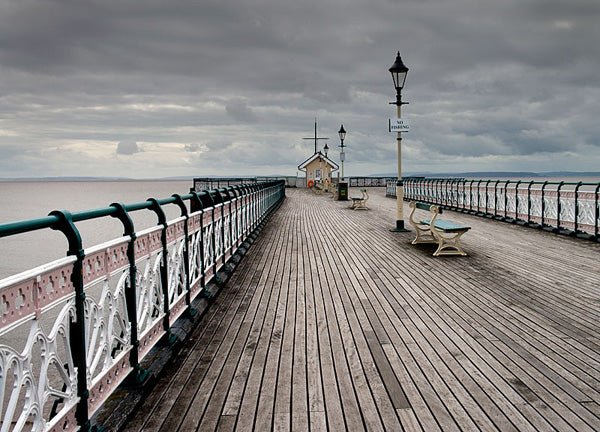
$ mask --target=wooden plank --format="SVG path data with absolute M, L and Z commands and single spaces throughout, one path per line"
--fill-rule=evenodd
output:
M 346 295 L 346 291 L 339 286 L 346 285 L 347 275 L 347 267 L 335 262 L 340 256 L 323 253 L 316 258 L 324 264 L 321 272 L 333 274 L 332 283 L 324 284 L 326 304 L 331 305 L 332 313 L 328 313 L 330 320 L 336 318 L 340 333 L 339 348 L 343 349 L 343 353 L 347 364 L 361 415 L 361 423 L 358 423 L 358 418 L 352 419 L 346 415 L 347 427 L 351 430 L 364 427 L 377 430 L 382 428 L 380 413 L 375 402 L 373 392 L 384 395 L 385 389 L 380 379 L 377 383 L 376 372 L 376 367 L 368 351 L 368 346 L 364 340 L 364 336 L 360 332 L 361 328 L 355 313 L 348 301 L 342 301 L 342 296 Z M 330 246 L 325 246 L 322 233 L 319 231 L 311 237 L 317 240 L 321 246 L 318 250 L 326 250 Z M 385 414 L 394 412 L 386 396 L 381 400 L 383 404 L 389 404 L 389 409 L 382 410 Z M 315 230 L 318 226 L 316 219 L 312 225 Z M 344 367 L 342 361 L 336 364 L 336 370 L 340 365 Z M 338 373 L 338 379 L 346 377 Z M 341 279 L 342 283 L 336 283 Z M 346 406 L 343 407 L 347 413 Z
M 323 286 L 328 282 L 320 279 L 322 274 L 319 270 L 319 265 L 323 265 L 316 260 L 311 240 L 303 236 L 303 255 L 307 258 L 306 262 L 309 270 L 312 284 L 312 291 L 315 307 L 315 321 L 317 325 L 316 339 L 313 343 L 317 345 L 319 357 L 318 362 L 320 367 L 326 422 L 330 430 L 342 431 L 346 430 L 346 426 L 339 385 L 337 380 L 332 347 L 332 334 L 335 330 L 334 323 L 329 321 L 325 309 L 323 293 Z M 307 232 L 307 222 L 303 219 L 300 225 L 302 232 Z
M 265 285 L 265 289 L 268 290 L 269 295 L 268 299 L 262 300 L 260 309 L 261 314 L 257 316 L 253 324 L 252 329 L 242 356 L 237 366 L 236 372 L 231 385 L 227 392 L 227 396 L 223 410 L 224 415 L 234 416 L 239 413 L 241 402 L 248 383 L 252 367 L 256 370 L 261 370 L 264 366 L 264 359 L 266 351 L 264 342 L 270 340 L 275 306 L 278 300 L 280 283 L 275 280 L 279 268 L 283 266 L 283 261 L 286 255 L 280 253 L 278 259 L 272 259 Z M 286 239 L 285 230 L 280 238 Z M 254 387 L 249 391 L 257 391 Z
M 296 252 L 298 253 L 298 281 L 302 280 L 305 288 L 306 324 L 306 366 L 309 416 L 311 430 L 324 430 L 322 426 L 326 427 L 325 405 L 323 391 L 323 385 L 320 362 L 319 332 L 318 317 L 316 308 L 315 289 L 320 290 L 320 286 L 314 283 L 308 257 L 305 262 L 304 246 L 306 242 L 303 236 L 302 226 L 299 223 L 296 229 L 296 238 L 300 239 Z
M 178 410 L 186 406 L 176 405 L 183 389 L 188 388 L 191 380 L 198 381 L 206 367 L 206 361 L 202 362 L 198 360 L 214 348 L 210 341 L 217 341 L 219 337 L 219 331 L 224 329 L 223 323 L 227 321 L 228 311 L 232 308 L 237 308 L 242 300 L 243 291 L 235 290 L 225 290 L 217 299 L 204 318 L 206 325 L 197 327 L 190 339 L 188 345 L 182 349 L 175 360 L 175 365 L 180 364 L 177 368 L 178 372 L 171 382 L 166 376 L 160 380 L 151 396 L 147 398 L 138 410 L 136 415 L 128 424 L 126 430 L 158 430 L 166 418 L 171 418 L 177 421 L 181 419 L 177 414 Z M 256 245 L 256 253 L 242 264 L 242 269 L 250 270 L 246 272 L 242 271 L 234 276 L 239 282 L 235 285 L 243 289 L 250 289 L 247 281 L 255 276 L 255 271 L 251 270 L 253 265 L 261 261 L 261 253 L 263 247 L 274 247 L 266 242 L 262 245 Z M 243 275 L 244 279 L 238 280 Z M 256 268 L 262 268 L 259 264 Z
M 284 276 L 289 272 L 290 264 L 290 255 L 288 249 L 281 250 L 281 244 L 276 244 L 278 265 L 273 282 L 273 290 L 278 296 L 273 296 L 269 305 L 267 318 L 265 322 L 264 330 L 261 334 L 254 363 L 250 370 L 247 386 L 239 410 L 238 429 L 243 430 L 250 430 L 255 425 L 256 430 L 270 430 L 273 426 L 274 418 L 273 413 L 278 361 L 281 348 L 281 338 L 283 331 L 284 316 L 287 299 L 288 285 L 283 283 Z M 285 239 L 289 239 L 290 231 L 284 224 Z
M 344 417 L 345 426 L 346 430 L 359 430 L 364 428 L 363 419 L 357 398 L 357 391 L 351 378 L 355 376 L 351 371 L 356 364 L 356 358 L 351 350 L 349 358 L 347 358 L 345 345 L 343 341 L 343 335 L 348 333 L 344 330 L 346 325 L 342 315 L 338 315 L 339 307 L 335 305 L 332 295 L 334 288 L 335 281 L 330 279 L 330 275 L 326 272 L 325 261 L 327 254 L 321 255 L 320 246 L 317 242 L 317 236 L 313 233 L 309 238 L 313 253 L 311 255 L 309 247 L 309 256 L 314 256 L 313 264 L 315 271 L 312 275 L 320 282 L 321 302 L 328 325 L 329 333 L 329 344 L 332 354 L 332 365 L 334 369 L 334 375 L 328 377 L 335 380 L 335 385 L 338 389 L 337 397 L 342 408 Z M 329 405 L 328 396 L 335 397 L 337 396 L 327 392 L 328 386 L 334 382 L 329 381 L 324 383 L 326 405 Z M 306 225 L 308 232 L 317 225 L 315 220 L 309 220 L 309 224 Z
M 395 202 L 372 190 L 368 212 L 348 211 L 347 204 L 297 190 L 289 190 L 287 199 L 231 279 L 232 289 L 224 291 L 175 362 L 173 381 L 162 380 L 126 430 L 186 430 L 200 425 L 201 430 L 412 430 L 593 431 L 600 425 L 600 319 L 597 267 L 600 246 L 448 211 L 449 219 L 472 228 L 462 243 L 471 256 L 466 258 L 433 259 L 427 246 L 411 246 L 412 235 L 388 232 L 395 219 Z
M 303 264 L 299 263 L 301 256 L 295 255 L 296 259 L 291 269 L 290 285 L 296 292 L 294 339 L 293 343 L 294 347 L 293 355 L 291 419 L 292 430 L 299 431 L 304 431 L 309 429 L 309 410 L 307 380 L 307 342 L 306 325 L 307 327 L 306 289 Z
M 246 423 L 255 423 L 255 430 L 272 430 L 275 420 L 275 406 L 278 374 L 285 326 L 286 310 L 288 305 L 289 289 L 289 271 L 291 264 L 291 257 L 287 249 L 283 249 L 288 253 L 283 253 L 283 265 L 276 275 L 276 288 L 279 293 L 276 305 L 271 305 L 269 309 L 275 312 L 270 318 L 273 322 L 270 326 L 271 333 L 267 338 L 263 339 L 265 352 L 264 367 L 252 369 L 250 374 L 254 374 L 253 386 L 246 391 L 252 395 L 242 402 L 240 416 L 244 415 L 247 419 Z M 282 244 L 276 245 L 281 252 Z M 289 228 L 286 227 L 286 231 L 289 236 Z M 281 415 L 277 421 L 281 424 Z M 286 200 L 285 206 L 290 203 Z
M 188 407 L 183 416 L 169 416 L 162 426 L 163 430 L 174 430 L 181 421 L 181 427 L 194 427 L 202 418 L 205 404 L 215 384 L 215 380 L 208 375 L 218 376 L 224 364 L 218 353 L 226 354 L 229 350 L 233 341 L 226 337 L 236 335 L 239 329 L 235 324 L 240 323 L 254 295 L 252 288 L 256 291 L 268 273 L 264 271 L 268 262 L 268 254 L 261 257 L 261 265 L 257 267 L 250 280 L 248 295 L 243 296 L 235 309 L 230 309 L 229 313 L 228 324 L 220 328 L 220 335 L 210 351 L 208 357 L 201 357 L 192 377 L 203 379 L 194 380 L 182 390 L 182 394 L 178 399 L 177 406 Z M 269 244 L 267 251 L 272 251 L 277 246 Z M 205 371 L 202 375 L 197 374 L 198 367 Z M 266 232 L 265 243 L 269 243 L 270 238 Z

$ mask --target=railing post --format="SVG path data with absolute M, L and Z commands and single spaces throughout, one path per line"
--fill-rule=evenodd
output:
M 541 227 L 543 228 L 545 225 L 545 187 L 547 186 L 548 182 L 549 181 L 545 181 L 542 186 L 541 193 Z
M 422 194 L 423 192 L 423 201 L 428 202 L 432 202 L 433 192 L 432 183 L 432 179 L 430 178 L 424 178 L 423 181 Z
M 579 208 L 579 190 L 583 183 L 583 182 L 579 181 L 575 188 L 574 195 L 574 232 L 576 235 L 579 231 L 579 213 L 580 215 Z
M 515 187 L 515 213 L 514 222 L 517 222 L 519 219 L 519 186 L 522 182 L 522 180 L 518 180 Z
M 215 208 L 218 201 L 214 197 L 218 197 L 218 193 L 217 189 L 214 189 L 210 191 L 211 193 L 211 197 L 213 202 L 212 217 L 212 246 L 213 260 L 212 258 L 213 266 L 213 274 L 216 279 L 217 270 L 217 252 L 216 235 L 216 231 L 215 227 L 216 223 L 215 214 Z
M 510 180 L 506 180 L 503 187 L 504 189 L 504 215 L 503 220 L 506 220 L 507 218 L 508 197 L 508 186 L 510 182 Z
M 194 191 L 193 190 L 192 195 L 193 195 L 190 201 L 190 207 L 193 212 L 202 211 L 200 218 L 200 225 L 199 230 L 197 233 L 200 242 L 199 249 L 200 259 L 199 257 L 200 264 L 199 268 L 200 278 L 200 285 L 203 289 L 205 286 L 205 277 L 204 246 L 204 205 L 202 201 L 199 196 L 198 192 Z
M 244 185 L 240 185 L 240 190 L 241 192 L 240 197 L 240 201 L 241 223 L 240 221 L 241 238 L 242 244 L 245 239 L 247 230 L 247 208 L 248 186 Z
M 117 213 L 111 216 L 118 218 L 123 225 L 124 231 L 124 236 L 128 236 L 129 240 L 127 248 L 127 256 L 129 264 L 129 283 L 125 285 L 125 295 L 127 311 L 131 327 L 131 332 L 130 341 L 132 348 L 129 361 L 133 369 L 132 377 L 135 383 L 140 383 L 148 376 L 148 372 L 142 369 L 139 362 L 139 342 L 138 325 L 137 302 L 136 292 L 137 290 L 137 269 L 135 257 L 135 245 L 136 235 L 133 222 L 125 207 L 122 203 L 112 203 L 110 206 L 117 209 Z
M 220 215 L 221 223 L 220 222 L 221 230 L 221 234 L 220 238 L 221 242 L 221 265 L 225 265 L 226 250 L 225 233 L 226 235 L 224 215 L 226 202 L 225 201 L 226 196 L 225 195 L 226 190 L 222 188 L 221 189 L 217 189 L 216 193 L 218 194 L 221 204 L 220 210 L 221 209 Z
M 558 184 L 557 191 L 557 217 L 556 222 L 557 220 L 557 225 L 553 232 L 558 232 L 560 231 L 561 215 L 562 206 L 560 198 L 560 194 L 563 184 L 564 186 L 564 181 L 562 181 Z
M 80 399 L 76 411 L 76 416 L 78 424 L 83 431 L 89 431 L 91 427 L 89 417 L 88 401 L 89 397 L 89 392 L 87 378 L 87 365 L 85 315 L 85 297 L 83 274 L 83 260 L 85 256 L 80 233 L 74 224 L 71 213 L 65 209 L 61 211 L 53 211 L 48 215 L 58 217 L 59 221 L 50 228 L 61 232 L 66 236 L 68 243 L 67 255 L 75 256 L 77 260 L 73 264 L 73 271 L 70 278 L 75 290 L 75 299 L 76 321 L 70 323 L 70 333 L 71 347 L 74 365 L 77 369 L 77 394 Z
M 204 190 L 205 195 L 210 202 L 211 214 L 211 234 L 210 239 L 208 239 L 211 244 L 212 257 L 212 261 L 213 277 L 216 273 L 215 271 L 216 267 L 216 252 L 215 231 L 214 227 L 215 225 L 214 210 L 215 204 L 216 204 L 212 194 L 212 190 Z M 204 254 L 204 213 L 207 208 L 202 201 L 203 206 L 202 229 L 203 248 L 202 257 L 203 266 L 202 267 L 202 284 L 203 288 L 205 287 L 208 279 L 207 274 L 207 270 L 204 264 L 204 259 L 206 258 Z
M 240 219 L 241 215 L 240 216 L 241 208 L 241 190 L 239 186 L 234 186 L 230 188 L 233 195 L 236 199 L 235 200 L 235 221 L 231 223 L 234 228 L 235 233 L 232 237 L 232 241 L 236 241 L 235 242 L 236 249 L 240 245 L 241 227 Z
M 458 206 L 458 188 L 457 179 L 453 177 L 451 187 L 451 204 L 453 209 L 456 209 Z
M 184 242 L 183 257 L 184 261 L 185 283 L 185 301 L 188 308 L 191 304 L 190 270 L 189 255 L 189 229 L 188 225 L 189 217 L 189 213 L 187 208 L 182 198 L 179 194 L 173 194 L 172 197 L 174 197 L 176 201 L 175 204 L 179 207 L 181 212 L 180 215 L 185 218 L 184 229 Z
M 171 337 L 170 330 L 170 314 L 168 276 L 168 259 L 167 236 L 166 229 L 167 231 L 167 225 L 166 216 L 159 202 L 154 198 L 150 198 L 146 200 L 151 203 L 150 209 L 156 213 L 158 220 L 157 225 L 162 225 L 161 235 L 162 253 L 162 257 L 160 269 L 160 275 L 163 297 L 163 311 L 165 315 L 163 322 L 163 327 L 169 339 Z
M 535 183 L 533 180 L 529 182 L 528 189 L 528 208 L 527 210 L 528 214 L 527 225 L 530 225 L 531 223 L 531 210 L 532 206 L 531 193 L 531 188 L 534 183 Z
M 594 235 L 597 241 L 599 238 L 599 233 L 600 229 L 599 225 L 600 219 L 600 207 L 599 200 L 600 184 L 598 184 L 595 190 L 595 231 Z
M 470 196 L 469 211 L 472 212 L 473 210 L 473 192 L 472 187 L 475 180 L 471 180 L 470 183 Z

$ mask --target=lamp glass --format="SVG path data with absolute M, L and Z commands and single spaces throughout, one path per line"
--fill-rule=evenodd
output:
M 403 89 L 404 85 L 408 71 L 408 69 L 401 59 L 399 51 L 398 53 L 395 62 L 389 70 L 390 74 L 391 73 L 395 88 L 398 89 Z
M 344 140 L 346 135 L 346 132 L 342 123 L 340 130 L 338 132 L 339 136 L 341 140 Z

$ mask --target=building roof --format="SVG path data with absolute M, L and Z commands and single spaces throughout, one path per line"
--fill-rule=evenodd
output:
M 319 157 L 323 159 L 326 163 L 332 167 L 332 171 L 338 170 L 339 166 L 334 162 L 325 156 L 319 151 L 298 166 L 299 171 L 300 170 L 304 170 L 308 164 L 309 164 L 313 161 L 319 158 Z

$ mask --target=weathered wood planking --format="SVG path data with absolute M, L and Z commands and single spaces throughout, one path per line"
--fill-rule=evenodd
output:
M 384 197 L 383 189 L 371 189 L 368 212 L 352 212 L 345 204 L 301 190 L 288 190 L 287 199 L 263 231 L 171 367 L 172 374 L 161 379 L 125 429 L 150 431 L 273 430 L 496 431 L 600 431 L 600 306 L 599 245 L 454 212 L 446 211 L 447 218 L 473 227 L 462 241 L 468 257 L 431 257 L 431 247 L 409 245 L 414 234 L 389 232 L 395 221 L 395 201 Z

